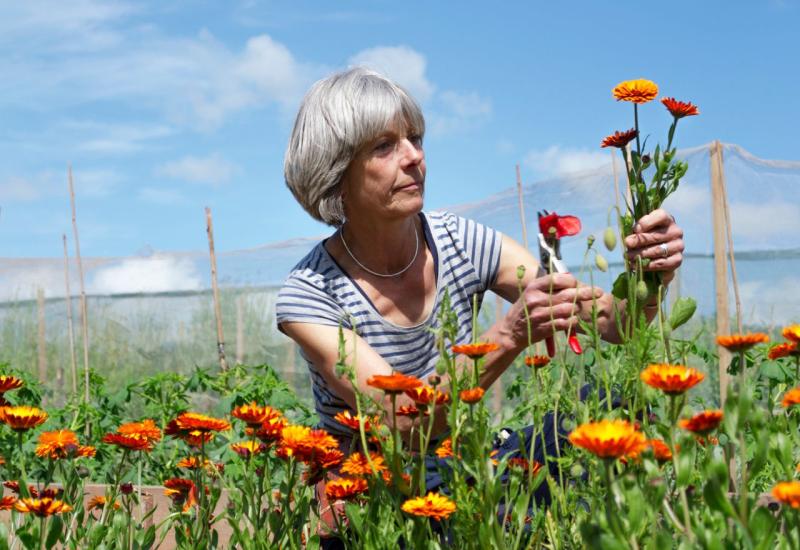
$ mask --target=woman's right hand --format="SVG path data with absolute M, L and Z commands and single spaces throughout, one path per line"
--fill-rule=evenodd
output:
M 600 298 L 604 294 L 602 289 L 582 284 L 570 273 L 547 275 L 535 278 L 527 285 L 518 301 L 512 306 L 506 318 L 515 344 L 522 348 L 531 343 L 540 341 L 559 331 L 574 331 L 579 319 L 589 320 L 591 316 L 592 301 Z M 526 306 L 530 327 L 530 336 L 526 314 Z

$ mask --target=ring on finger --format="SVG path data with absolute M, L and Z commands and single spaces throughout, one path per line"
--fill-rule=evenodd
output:
M 662 252 L 662 258 L 666 258 L 669 256 L 669 252 L 668 247 L 666 243 L 661 243 L 660 248 Z

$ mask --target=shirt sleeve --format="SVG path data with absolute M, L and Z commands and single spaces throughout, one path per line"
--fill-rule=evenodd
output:
M 283 331 L 281 324 L 288 322 L 298 322 L 350 328 L 350 324 L 343 308 L 324 289 L 320 288 L 311 281 L 304 278 L 302 271 L 293 271 L 287 279 L 278 294 L 276 305 L 276 320 L 279 330 Z
M 457 235 L 463 244 L 465 252 L 470 259 L 481 283 L 481 291 L 487 291 L 495 282 L 499 271 L 502 242 L 502 235 L 499 231 L 469 219 L 454 215 L 457 229 Z

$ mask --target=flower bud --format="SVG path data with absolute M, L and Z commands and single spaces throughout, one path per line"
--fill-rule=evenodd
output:
M 521 280 L 524 276 L 526 269 L 524 265 L 519 265 L 517 268 L 517 280 Z
M 616 233 L 611 227 L 607 227 L 604 232 L 603 237 L 604 244 L 608 251 L 612 251 L 615 249 L 617 242 L 617 238 Z
M 587 248 L 591 248 L 596 240 L 594 235 L 592 234 L 587 237 Z
M 434 375 L 430 375 L 428 378 L 428 383 L 433 387 L 438 386 L 441 382 L 441 378 L 439 375 L 435 374 Z
M 601 255 L 596 253 L 595 258 L 595 264 L 598 269 L 603 272 L 607 272 L 608 268 L 608 263 L 606 259 Z
M 648 297 L 649 293 L 647 285 L 645 281 L 638 281 L 636 288 L 636 296 L 638 300 L 644 302 Z
M 444 360 L 440 360 L 436 362 L 435 371 L 439 376 L 446 374 L 447 370 L 447 364 Z
M 124 483 L 122 483 L 119 488 L 120 488 L 120 492 L 125 495 L 128 495 L 133 493 L 133 487 L 132 483 L 128 482 Z

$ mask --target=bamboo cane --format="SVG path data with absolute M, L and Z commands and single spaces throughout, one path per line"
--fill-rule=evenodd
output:
M 522 238 L 524 247 L 528 250 L 528 241 L 525 214 L 520 168 L 518 164 L 516 166 L 516 178 L 521 225 L 522 231 Z
M 732 283 L 734 291 L 737 327 L 739 334 L 743 333 L 743 324 L 741 310 L 742 306 L 740 297 L 737 273 L 736 268 L 733 242 L 732 237 L 732 226 L 729 211 L 729 203 L 727 195 L 722 144 L 718 141 L 716 141 L 718 167 L 721 184 L 721 193 L 724 211 L 724 215 L 726 232 L 726 238 L 728 249 L 728 256 L 730 264 Z
M 712 207 L 716 300 L 716 326 L 717 334 L 722 335 L 730 334 L 730 325 L 727 282 L 728 283 L 726 252 L 726 242 L 724 204 L 724 183 L 721 171 L 721 149 L 715 141 L 711 147 L 710 155 Z M 729 382 L 728 368 L 731 361 L 731 353 L 722 346 L 718 346 L 719 366 L 720 402 L 724 404 L 727 394 L 727 389 Z
M 492 406 L 496 418 L 499 418 L 502 409 L 503 397 L 503 390 L 502 377 L 498 377 L 494 384 L 494 390 L 492 402 L 493 408 Z M 503 314 L 503 300 L 500 295 L 495 294 L 495 322 L 498 322 L 501 318 Z
M 217 338 L 217 345 L 219 361 L 222 371 L 226 371 L 228 367 L 225 356 L 223 327 L 217 280 L 217 268 L 215 251 L 214 246 L 212 217 L 210 207 L 205 207 L 210 257 L 212 287 L 214 308 L 216 320 Z
M 68 171 L 68 178 L 70 197 L 72 216 L 72 223 L 75 242 L 76 258 L 78 266 L 80 291 L 80 308 L 82 331 L 84 368 L 84 402 L 88 405 L 90 397 L 89 343 L 88 318 L 86 297 L 84 279 L 84 275 L 80 250 L 78 229 L 76 218 L 76 205 L 74 189 L 72 168 L 69 164 Z M 87 433 L 90 431 L 88 422 L 86 426 Z
M 241 294 L 237 296 L 236 303 L 236 364 L 243 364 L 244 352 L 244 338 L 243 315 L 243 295 Z
M 45 300 L 43 288 L 38 287 L 36 292 L 37 300 L 37 358 L 39 382 L 44 385 L 47 381 L 47 367 L 46 344 L 45 307 Z
M 72 300 L 69 282 L 69 273 L 68 258 L 67 239 L 65 234 L 62 234 L 62 238 L 64 254 L 65 293 L 65 299 L 67 311 L 68 341 L 70 353 L 71 377 L 71 386 L 73 395 L 77 394 L 77 365 L 75 349 L 74 334 L 72 312 Z M 61 367 L 59 372 L 64 371 Z M 63 372 L 62 374 L 62 383 L 63 381 Z

